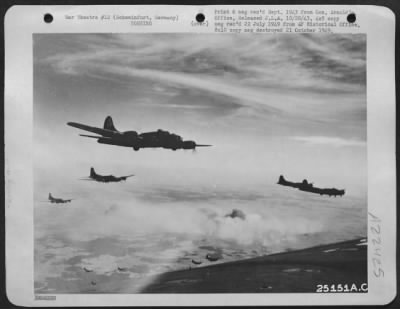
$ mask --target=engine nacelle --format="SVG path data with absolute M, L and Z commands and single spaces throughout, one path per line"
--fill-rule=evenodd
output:
M 195 149 L 196 147 L 196 143 L 193 141 L 184 141 L 182 145 L 182 148 L 185 149 Z

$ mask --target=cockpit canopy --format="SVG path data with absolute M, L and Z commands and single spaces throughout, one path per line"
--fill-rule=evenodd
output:
M 177 141 L 182 141 L 182 137 L 176 134 L 170 134 L 170 137 Z
M 170 133 L 167 131 L 161 130 L 163 129 L 158 129 L 157 132 L 159 134 L 165 134 L 166 135 Z

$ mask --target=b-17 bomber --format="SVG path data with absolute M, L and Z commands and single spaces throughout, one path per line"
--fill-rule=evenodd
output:
M 83 178 L 80 180 L 90 180 L 94 181 L 107 183 L 111 182 L 115 182 L 126 181 L 127 178 L 134 176 L 133 174 L 131 175 L 117 177 L 113 175 L 101 175 L 96 173 L 93 167 L 91 167 L 90 172 L 90 174 L 88 178 Z
M 279 179 L 277 184 L 285 186 L 296 188 L 302 191 L 318 194 L 323 195 L 327 195 L 336 197 L 337 196 L 342 196 L 345 194 L 345 190 L 341 190 L 334 188 L 322 188 L 314 187 L 313 183 L 309 183 L 305 178 L 302 182 L 298 182 L 298 183 L 285 180 L 284 176 L 280 175 Z
M 65 203 L 69 203 L 74 199 L 67 199 L 57 198 L 53 197 L 51 193 L 49 193 L 48 200 L 51 203 L 61 204 Z
M 160 129 L 156 131 L 140 133 L 133 131 L 118 131 L 114 126 L 112 118 L 109 115 L 105 120 L 103 128 L 94 127 L 74 122 L 68 122 L 67 124 L 73 127 L 94 133 L 100 135 L 98 136 L 80 134 L 80 136 L 97 139 L 97 143 L 126 147 L 130 147 L 137 151 L 143 148 L 161 148 L 170 149 L 174 151 L 178 149 L 196 149 L 196 147 L 208 147 L 212 145 L 197 144 L 195 141 L 187 140 L 183 140 L 181 136 Z

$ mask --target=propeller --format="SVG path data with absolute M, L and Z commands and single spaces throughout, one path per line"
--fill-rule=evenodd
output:
M 214 145 L 200 144 L 195 144 L 195 147 L 210 147 Z
M 201 144 L 197 144 L 193 141 L 185 141 L 181 144 L 183 145 L 179 148 L 187 149 L 185 150 L 190 149 L 194 150 L 193 151 L 198 147 L 211 147 L 212 145 Z
M 197 149 L 195 148 L 200 147 L 210 147 L 213 145 L 201 144 L 195 144 L 193 149 L 193 153 L 196 153 L 197 151 Z
M 126 181 L 127 179 L 127 178 L 135 176 L 136 175 L 133 174 L 129 175 L 120 177 L 121 179 Z

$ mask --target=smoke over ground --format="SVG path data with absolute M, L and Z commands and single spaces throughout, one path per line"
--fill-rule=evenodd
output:
M 320 223 L 305 218 L 301 218 L 295 222 L 289 224 L 283 219 L 273 216 L 266 216 L 261 213 L 251 212 L 243 213 L 246 217 L 233 217 L 225 215 L 222 211 L 216 211 L 208 209 L 201 209 L 201 212 L 206 215 L 208 219 L 203 227 L 204 234 L 211 238 L 234 241 L 238 244 L 247 246 L 252 245 L 258 245 L 266 246 L 273 245 L 282 241 L 286 241 L 290 239 L 294 239 L 297 235 L 301 235 L 321 232 L 323 227 Z M 234 209 L 231 214 L 234 213 Z
M 217 196 L 203 200 L 196 195 L 193 200 L 174 194 L 173 201 L 161 202 L 145 201 L 126 191 L 122 186 L 102 186 L 103 190 L 88 199 L 85 194 L 87 188 L 70 194 L 78 199 L 67 205 L 43 203 L 35 203 L 35 281 L 41 292 L 81 292 L 91 287 L 90 281 L 95 279 L 97 291 L 109 292 L 112 285 L 116 291 L 138 291 L 151 280 L 150 276 L 160 274 L 168 271 L 193 267 L 193 260 L 201 263 L 198 267 L 306 247 L 365 236 L 365 211 L 361 200 L 311 198 L 295 192 L 282 198 L 273 194 L 272 188 L 265 197 L 241 199 Z M 218 256 L 218 261 L 210 261 L 206 256 Z M 84 267 L 91 269 L 90 273 L 85 272 Z
M 48 206 L 38 211 L 46 211 L 51 220 L 44 220 L 38 225 L 53 233 L 60 234 L 64 237 L 82 241 L 102 237 L 116 236 L 129 239 L 136 235 L 173 233 L 185 235 L 190 238 L 208 238 L 212 240 L 226 240 L 235 242 L 242 245 L 261 245 L 266 246 L 304 234 L 317 233 L 323 231 L 323 223 L 304 217 L 293 215 L 287 217 L 283 210 L 281 216 L 274 211 L 264 211 L 257 206 L 247 210 L 239 210 L 243 215 L 232 217 L 233 209 L 227 205 L 215 209 L 196 205 L 147 205 L 136 201 L 128 202 L 116 202 L 110 203 L 98 201 L 96 205 L 74 203 L 69 206 Z

